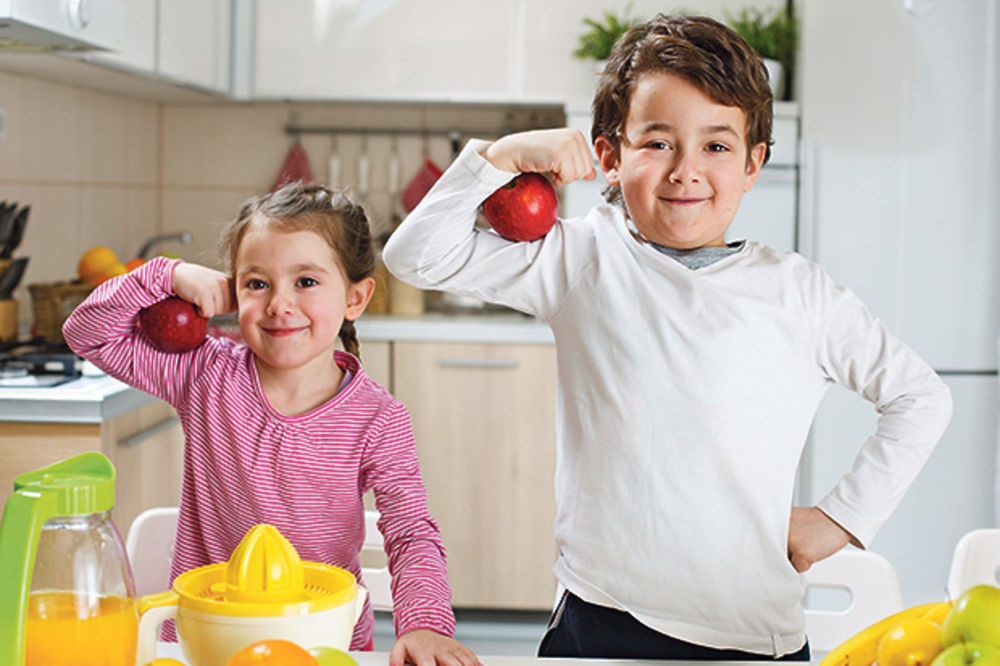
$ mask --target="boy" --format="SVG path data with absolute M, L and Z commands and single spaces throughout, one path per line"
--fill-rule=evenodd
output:
M 874 319 L 855 296 L 802 257 L 747 241 L 725 242 L 726 230 L 769 155 L 772 98 L 761 59 L 736 33 L 709 18 L 660 16 L 626 34 L 614 49 L 595 96 L 592 138 L 611 204 L 598 205 L 583 217 L 559 222 L 545 238 L 531 243 L 512 243 L 474 226 L 478 204 L 519 171 L 550 171 L 556 184 L 596 177 L 586 141 L 577 131 L 555 130 L 510 135 L 492 143 L 473 141 L 393 236 L 385 252 L 386 263 L 396 275 L 421 287 L 442 289 L 508 305 L 547 320 L 558 349 L 556 577 L 567 589 L 538 651 L 541 656 L 703 659 L 809 659 L 801 601 L 804 587 L 800 572 L 851 542 L 865 547 L 900 500 L 942 434 L 951 414 L 950 392 L 929 366 Z M 854 466 L 816 507 L 791 507 L 796 468 L 818 402 L 834 381 L 872 401 L 881 415 L 876 432 L 862 446 Z

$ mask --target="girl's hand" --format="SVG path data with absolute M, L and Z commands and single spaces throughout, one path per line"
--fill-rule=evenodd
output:
M 793 507 L 791 512 L 788 541 L 788 558 L 795 569 L 799 572 L 805 572 L 815 563 L 837 552 L 851 541 L 852 536 L 836 522 L 816 507 Z
M 235 308 L 231 280 L 225 273 L 196 264 L 183 262 L 176 265 L 173 272 L 172 283 L 174 293 L 181 298 L 195 305 L 202 316 L 210 318 L 215 315 L 233 312 Z
M 402 666 L 407 663 L 417 666 L 483 666 L 473 652 L 453 639 L 428 629 L 418 629 L 406 633 L 398 638 L 389 655 L 390 666 Z
M 557 129 L 529 131 L 506 136 L 490 144 L 481 155 L 497 169 L 513 173 L 532 172 L 550 172 L 555 186 L 563 185 L 578 179 L 593 180 L 596 176 L 594 158 L 584 135 L 578 130 L 563 128 Z

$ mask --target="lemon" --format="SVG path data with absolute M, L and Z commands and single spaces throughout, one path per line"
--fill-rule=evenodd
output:
M 907 618 L 901 620 L 887 631 L 880 642 L 877 655 L 879 666 L 928 666 L 942 650 L 941 627 L 933 621 L 923 618 Z
M 310 654 L 317 660 L 320 666 L 358 666 L 356 661 L 350 655 L 343 651 L 332 647 L 314 647 L 309 650 Z

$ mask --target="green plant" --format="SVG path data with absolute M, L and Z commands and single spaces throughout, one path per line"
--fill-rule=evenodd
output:
M 620 16 L 608 11 L 604 11 L 602 20 L 586 17 L 582 20 L 589 29 L 580 36 L 578 42 L 578 48 L 573 52 L 574 56 L 580 59 L 606 60 L 609 56 L 614 45 L 621 35 L 637 24 L 637 20 L 628 16 L 630 6 L 628 4 Z
M 755 8 L 743 8 L 736 17 L 726 12 L 726 19 L 730 26 L 748 42 L 764 58 L 777 60 L 788 73 L 793 69 L 798 42 L 798 20 L 788 7 L 781 9 L 768 11 Z

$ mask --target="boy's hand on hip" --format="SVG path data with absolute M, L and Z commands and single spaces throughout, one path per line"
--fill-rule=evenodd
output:
M 398 638 L 389 655 L 390 666 L 401 666 L 408 664 L 419 666 L 483 666 L 475 654 L 470 650 L 451 638 L 428 629 L 417 629 L 405 633 Z
M 596 176 L 594 159 L 586 139 L 580 131 L 567 128 L 529 131 L 508 135 L 492 143 L 483 151 L 482 156 L 496 168 L 512 173 L 533 172 L 549 172 L 555 185 L 560 186 L 578 179 L 593 180 Z
M 181 298 L 195 305 L 201 315 L 209 318 L 215 315 L 232 312 L 236 309 L 230 279 L 225 273 L 196 264 L 181 262 L 174 269 L 172 279 L 172 287 L 175 294 Z
M 832 519 L 816 507 L 793 507 L 791 512 L 788 541 L 788 558 L 795 569 L 799 572 L 805 572 L 815 563 L 841 550 L 851 539 L 851 535 Z

